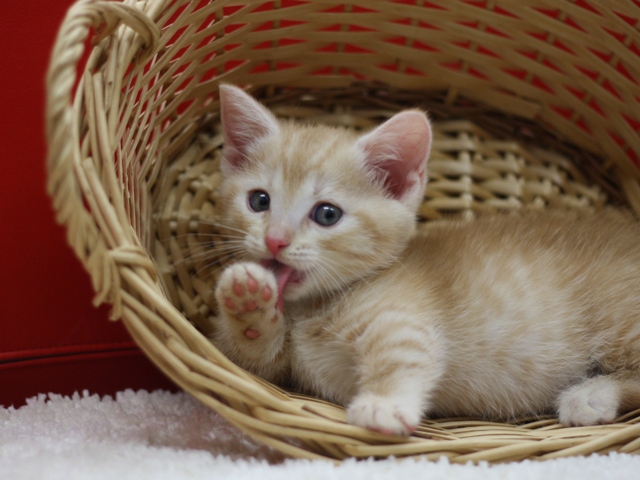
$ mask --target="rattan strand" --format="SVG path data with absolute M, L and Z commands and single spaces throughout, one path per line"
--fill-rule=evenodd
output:
M 215 234 L 217 169 L 219 146 L 217 85 L 222 81 L 246 85 L 281 116 L 366 128 L 405 106 L 423 106 L 441 123 L 430 173 L 433 182 L 420 212 L 425 221 L 453 214 L 471 217 L 484 212 L 563 208 L 586 214 L 602 207 L 605 200 L 629 205 L 640 214 L 640 134 L 640 76 L 638 19 L 640 10 L 635 2 L 499 0 L 488 2 L 295 2 L 256 2 L 152 0 L 116 2 L 81 0 L 71 7 L 56 40 L 47 79 L 48 187 L 59 222 L 67 226 L 68 241 L 91 276 L 98 303 L 112 304 L 112 319 L 121 319 L 143 350 L 178 385 L 258 439 L 296 457 L 332 459 L 418 455 L 433 459 L 447 455 L 453 462 L 541 459 L 609 451 L 640 452 L 640 410 L 622 417 L 613 425 L 564 429 L 552 419 L 533 419 L 507 424 L 458 419 L 426 420 L 411 438 L 391 438 L 346 424 L 344 409 L 319 400 L 289 393 L 248 374 L 222 356 L 193 325 L 206 330 L 216 305 L 210 292 L 215 269 L 194 261 L 208 234 Z

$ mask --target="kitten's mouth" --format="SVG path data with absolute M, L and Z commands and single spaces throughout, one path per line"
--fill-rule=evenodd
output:
M 287 285 L 301 282 L 303 276 L 301 272 L 288 265 L 282 263 L 274 259 L 264 259 L 260 261 L 260 265 L 272 271 L 276 277 L 278 292 L 277 308 L 283 313 L 284 308 L 283 291 Z

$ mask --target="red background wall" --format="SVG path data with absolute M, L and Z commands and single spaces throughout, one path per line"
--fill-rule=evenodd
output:
M 108 308 L 95 309 L 90 302 L 93 296 L 89 278 L 66 243 L 64 230 L 55 224 L 52 206 L 45 192 L 44 89 L 44 78 L 50 53 L 58 27 L 72 0 L 30 0 L 3 2 L 0 41 L 3 55 L 0 61 L 0 215 L 0 405 L 23 405 L 27 397 L 49 392 L 67 394 L 88 389 L 91 393 L 110 394 L 125 388 L 174 388 L 134 345 L 122 325 L 107 319 Z

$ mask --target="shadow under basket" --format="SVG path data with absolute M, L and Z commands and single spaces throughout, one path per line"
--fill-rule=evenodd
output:
M 56 40 L 47 80 L 48 187 L 60 222 L 67 227 L 68 240 L 92 278 L 96 304 L 111 303 L 113 319 L 121 319 L 139 346 L 175 383 L 252 436 L 294 457 L 335 459 L 418 455 L 433 459 L 446 455 L 453 462 L 543 459 L 591 453 L 640 452 L 640 411 L 628 413 L 609 426 L 564 428 L 553 418 L 522 419 L 505 424 L 474 419 L 428 419 L 408 438 L 389 437 L 347 424 L 343 407 L 285 391 L 251 375 L 227 360 L 207 339 L 216 307 L 212 292 L 217 271 L 234 258 L 209 254 L 225 243 L 216 210 L 222 137 L 219 125 L 218 84 L 223 81 L 245 87 L 281 117 L 340 125 L 360 130 L 371 128 L 405 107 L 425 108 L 435 122 L 434 149 L 429 166 L 430 183 L 418 219 L 424 223 L 454 216 L 470 219 L 484 213 L 518 214 L 523 211 L 565 209 L 586 216 L 611 204 L 640 212 L 640 71 L 640 9 L 636 2 L 550 2 L 519 0 L 486 2 L 358 1 L 349 3 L 296 1 L 252 2 L 156 0 L 116 2 L 81 0 L 71 7 Z

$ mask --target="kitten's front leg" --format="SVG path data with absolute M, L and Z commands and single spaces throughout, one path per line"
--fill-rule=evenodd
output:
M 408 435 L 417 427 L 425 410 L 429 407 L 431 394 L 443 372 L 443 345 L 434 329 L 424 325 L 424 321 L 407 314 L 398 312 L 385 312 L 373 321 L 355 343 L 359 359 L 360 379 L 358 393 L 349 405 L 347 413 L 349 423 L 368 428 L 385 434 Z
M 217 347 L 237 364 L 270 381 L 280 381 L 288 369 L 288 356 L 284 348 L 285 338 L 285 323 L 282 312 L 277 309 L 278 290 L 275 276 L 272 272 L 255 263 L 244 262 L 231 265 L 221 275 L 215 292 L 220 312 L 219 320 L 213 340 Z

